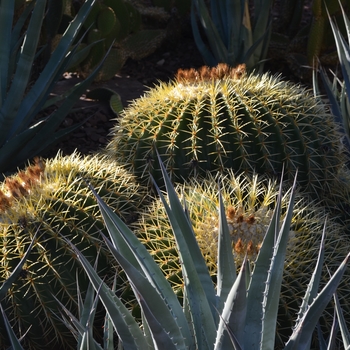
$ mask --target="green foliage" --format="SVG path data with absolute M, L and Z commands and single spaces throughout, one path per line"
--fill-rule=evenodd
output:
M 335 1 L 331 0 L 312 0 L 310 9 L 304 0 L 298 0 L 293 2 L 289 1 L 282 1 L 281 5 L 272 31 L 268 57 L 273 60 L 273 65 L 276 63 L 282 66 L 288 65 L 294 75 L 301 79 L 311 82 L 312 74 L 312 68 L 319 60 L 323 65 L 334 66 L 337 64 L 337 57 L 334 39 L 332 33 L 332 29 L 329 24 L 327 10 L 327 8 L 331 17 L 339 21 L 342 15 L 340 7 L 340 3 L 347 9 L 349 9 L 350 3 L 348 0 Z M 342 33 L 346 33 L 345 27 L 341 26 Z M 301 20 L 307 18 L 307 22 Z
M 14 281 L 5 297 L 0 300 L 12 328 L 19 338 L 27 332 L 24 342 L 26 349 L 73 348 L 76 341 L 60 319 L 60 307 L 55 298 L 59 299 L 61 303 L 77 317 L 78 313 L 78 298 L 76 280 L 77 276 L 84 296 L 87 289 L 87 279 L 74 253 L 62 238 L 62 236 L 72 241 L 86 256 L 93 265 L 98 255 L 99 259 L 96 269 L 105 277 L 106 282 L 110 281 L 116 270 L 108 250 L 101 240 L 100 231 L 105 229 L 94 197 L 88 189 L 85 181 L 90 181 L 107 203 L 111 204 L 116 212 L 127 222 L 133 221 L 144 198 L 145 192 L 124 169 L 104 157 L 98 156 L 81 156 L 74 154 L 67 157 L 59 156 L 46 162 L 40 161 L 11 177 L 1 184 L 0 201 L 0 244 L 2 255 L 0 270 L 0 284 L 7 280 L 24 254 L 32 239 L 36 235 L 32 250 L 23 266 L 20 276 Z M 0 348 L 5 348 L 9 345 L 4 324 L 1 324 Z M 103 314 L 98 313 L 96 326 L 102 327 Z M 124 281 L 118 276 L 118 285 Z
M 269 44 L 271 28 L 271 14 L 272 0 L 258 1 L 254 1 L 253 4 L 254 13 L 252 17 L 248 0 L 229 0 L 217 1 L 213 0 L 209 1 L 210 5 L 210 12 L 204 0 L 192 0 L 191 18 L 192 28 L 196 44 L 206 64 L 210 66 L 215 66 L 220 63 L 225 63 L 231 66 L 235 66 L 244 62 L 249 70 L 258 68 L 262 70 L 267 51 Z M 197 17 L 206 37 L 208 44 L 202 38 L 197 21 Z
M 37 116 L 42 109 L 58 99 L 48 97 L 55 85 L 67 68 L 75 50 L 73 42 L 77 37 L 77 33 L 89 11 L 93 0 L 86 0 L 75 18 L 70 24 L 43 69 L 38 72 L 38 45 L 43 22 L 45 17 L 46 0 L 37 0 L 29 3 L 20 13 L 16 23 L 13 23 L 15 16 L 15 2 L 11 0 L 5 0 L 0 3 L 0 152 L 0 173 L 12 171 L 30 158 L 41 153 L 45 149 L 49 147 L 73 129 L 71 128 L 55 132 L 75 102 L 85 91 L 88 85 L 97 73 L 98 68 L 83 82 L 76 86 L 64 96 L 64 101 L 54 112 L 39 120 Z M 34 76 L 38 76 L 37 80 L 32 80 Z
M 122 67 L 128 58 L 140 59 L 152 53 L 162 42 L 165 37 L 165 30 L 160 30 L 144 29 L 140 12 L 130 1 L 122 0 L 104 0 L 95 3 L 87 19 L 84 24 L 84 28 L 88 31 L 80 46 L 80 52 L 75 56 L 76 60 L 70 65 L 70 70 L 77 71 L 84 76 L 90 72 L 106 54 L 109 49 L 109 52 L 96 80 L 107 80 L 113 77 Z
M 333 81 L 331 81 L 325 71 L 321 68 L 320 73 L 325 90 L 330 103 L 331 110 L 335 117 L 339 120 L 342 125 L 347 139 L 344 142 L 350 150 L 350 103 L 349 99 L 350 85 L 350 60 L 349 56 L 350 48 L 350 22 L 345 10 L 341 7 L 344 25 L 348 34 L 346 38 L 344 37 L 337 26 L 337 23 L 333 21 L 331 17 L 329 17 L 329 23 L 330 23 L 336 44 L 337 50 L 337 54 L 341 68 L 342 76 L 343 81 L 338 78 L 333 71 Z M 314 92 L 316 95 L 320 95 L 319 88 L 317 82 L 316 75 L 314 75 Z
M 133 101 L 122 113 L 112 131 L 112 137 L 107 149 L 108 153 L 127 167 L 144 182 L 150 183 L 150 173 L 159 184 L 162 178 L 155 150 L 157 148 L 173 182 L 180 182 L 192 176 L 205 175 L 208 170 L 213 173 L 230 168 L 237 172 L 255 172 L 273 177 L 281 173 L 284 163 L 287 179 L 292 180 L 298 167 L 299 171 L 298 183 L 315 197 L 321 198 L 325 193 L 329 193 L 333 181 L 344 160 L 339 132 L 331 114 L 327 112 L 323 104 L 316 99 L 310 91 L 274 76 L 267 74 L 262 75 L 246 74 L 241 66 L 232 70 L 223 65 L 212 69 L 192 70 L 179 72 L 176 80 L 169 83 L 163 83 L 147 92 L 144 96 Z

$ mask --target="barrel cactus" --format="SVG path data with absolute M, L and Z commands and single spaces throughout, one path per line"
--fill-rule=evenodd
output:
M 293 180 L 297 167 L 299 171 L 298 182 L 311 193 L 320 196 L 327 190 L 343 160 L 342 150 L 338 128 L 332 117 L 321 103 L 315 99 L 311 91 L 267 73 L 262 75 L 246 73 L 243 65 L 233 68 L 222 64 L 214 68 L 203 67 L 199 70 L 180 70 L 175 80 L 169 83 L 163 83 L 147 92 L 144 96 L 133 101 L 124 111 L 111 131 L 111 139 L 106 151 L 120 162 L 126 164 L 129 170 L 146 182 L 150 182 L 149 173 L 161 184 L 161 174 L 156 155 L 157 149 L 173 181 L 181 181 L 193 175 L 222 171 L 226 168 L 231 168 L 238 172 L 253 172 L 274 176 L 280 174 L 284 163 L 286 176 Z
M 60 319 L 62 309 L 55 300 L 54 296 L 76 316 L 78 308 L 77 283 L 78 278 L 81 292 L 85 292 L 88 280 L 68 244 L 61 238 L 64 236 L 85 252 L 91 263 L 95 263 L 97 255 L 99 256 L 97 268 L 106 279 L 113 278 L 117 267 L 111 261 L 109 252 L 101 240 L 100 231 L 105 229 L 95 198 L 84 181 L 90 182 L 100 194 L 126 222 L 133 221 L 144 198 L 145 191 L 135 181 L 134 177 L 123 168 L 102 155 L 81 156 L 75 153 L 70 156 L 57 155 L 54 159 L 41 160 L 5 180 L 0 186 L 0 248 L 2 256 L 0 264 L 0 284 L 7 279 L 25 252 L 35 233 L 37 237 L 31 253 L 24 266 L 21 277 L 17 279 L 1 303 L 13 328 L 19 337 L 28 331 L 23 341 L 26 349 L 67 349 L 76 348 L 76 342 L 69 330 Z M 4 324 L 0 324 L 0 349 L 8 348 L 8 340 L 4 338 L 7 333 L 4 328 Z M 103 321 L 103 313 L 99 320 Z
M 206 179 L 199 180 L 193 179 L 186 184 L 177 186 L 177 192 L 186 205 L 198 243 L 205 258 L 214 282 L 216 281 L 217 267 L 217 245 L 219 218 L 218 181 L 219 181 L 232 241 L 232 248 L 237 266 L 241 265 L 247 254 L 253 266 L 264 236 L 270 223 L 277 198 L 278 190 L 276 183 L 263 177 L 243 175 L 235 176 L 231 170 L 228 174 L 220 179 L 210 176 Z M 311 274 L 314 269 L 326 217 L 325 209 L 312 204 L 299 194 L 296 199 L 291 226 L 280 299 L 278 335 L 282 344 L 291 333 L 293 324 Z M 176 248 L 176 243 L 162 202 L 158 200 L 141 215 L 141 219 L 137 224 L 137 235 L 150 252 L 177 293 L 181 298 L 183 283 L 181 267 Z M 333 272 L 350 250 L 350 240 L 342 234 L 342 226 L 329 219 L 326 226 L 325 259 L 327 267 L 323 270 L 323 286 L 327 281 L 329 276 L 327 268 Z M 350 316 L 350 306 L 347 299 L 350 270 L 344 276 L 344 281 L 338 290 L 345 313 Z M 333 315 L 329 308 L 328 313 L 321 321 L 328 331 L 332 324 Z M 282 212 L 286 213 L 289 197 L 288 192 L 282 199 Z

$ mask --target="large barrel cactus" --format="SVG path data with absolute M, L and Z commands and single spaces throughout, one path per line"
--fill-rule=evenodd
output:
M 55 300 L 54 296 L 78 317 L 77 278 L 82 294 L 86 291 L 88 280 L 64 237 L 73 242 L 90 260 L 93 265 L 99 254 L 97 269 L 101 275 L 106 277 L 106 281 L 115 276 L 117 266 L 112 265 L 108 249 L 103 243 L 100 232 L 104 230 L 104 224 L 94 197 L 85 181 L 89 181 L 104 199 L 126 222 L 133 221 L 145 196 L 145 192 L 125 169 L 103 156 L 81 156 L 74 154 L 66 157 L 59 155 L 53 159 L 45 161 L 39 161 L 5 180 L 0 186 L 0 284 L 7 279 L 25 252 L 35 233 L 37 234 L 34 246 L 20 276 L 13 285 L 1 303 L 12 326 L 19 337 L 28 331 L 23 341 L 25 349 L 76 349 L 76 342 L 70 331 L 60 319 L 62 309 Z M 0 327 L 0 348 L 5 349 L 9 344 L 6 338 L 6 330 L 1 322 Z M 103 313 L 99 321 L 103 321 Z
M 339 133 L 332 117 L 321 103 L 315 99 L 311 91 L 275 76 L 268 74 L 258 75 L 245 73 L 244 65 L 233 69 L 221 64 L 215 68 L 204 67 L 200 70 L 179 71 L 175 80 L 169 83 L 163 83 L 147 92 L 144 96 L 133 101 L 129 107 L 125 109 L 111 132 L 111 140 L 107 147 L 107 152 L 121 162 L 126 164 L 132 172 L 145 181 L 150 181 L 149 173 L 160 183 L 162 178 L 156 152 L 158 151 L 173 181 L 181 181 L 189 176 L 231 168 L 238 172 L 255 172 L 272 176 L 280 174 L 284 164 L 286 176 L 293 180 L 297 168 L 299 173 L 298 182 L 311 193 L 321 195 L 327 190 L 343 160 Z
M 177 186 L 177 191 L 185 204 L 199 244 L 215 283 L 217 270 L 217 245 L 219 216 L 218 181 L 220 182 L 221 192 L 226 210 L 226 215 L 232 239 L 232 246 L 237 266 L 240 266 L 246 254 L 252 262 L 252 269 L 264 236 L 271 220 L 278 192 L 277 184 L 263 177 L 243 175 L 235 176 L 231 170 L 227 175 L 219 179 L 213 176 L 200 180 L 192 179 L 186 184 Z M 285 262 L 278 320 L 278 335 L 282 345 L 291 333 L 301 301 L 315 266 L 322 233 L 326 221 L 325 266 L 322 276 L 322 286 L 327 283 L 329 276 L 327 269 L 335 271 L 350 249 L 350 239 L 343 234 L 342 226 L 330 219 L 326 220 L 325 209 L 310 203 L 302 195 L 297 195 L 290 232 L 290 239 Z M 181 296 L 183 283 L 181 268 L 174 237 L 162 202 L 158 200 L 142 214 L 141 219 L 137 224 L 137 232 L 140 239 L 152 254 L 176 292 Z M 341 301 L 346 318 L 350 317 L 350 304 L 348 298 L 348 285 L 350 281 L 350 271 L 348 271 L 338 290 L 338 295 Z M 325 331 L 330 331 L 333 318 L 333 308 L 329 307 L 321 321 Z M 282 200 L 282 213 L 286 212 L 289 196 L 288 191 Z

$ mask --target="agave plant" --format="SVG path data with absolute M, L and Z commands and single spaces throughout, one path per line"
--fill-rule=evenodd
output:
M 12 170 L 33 156 L 37 155 L 73 129 L 69 128 L 59 132 L 55 131 L 71 108 L 87 87 L 97 73 L 99 67 L 83 82 L 77 85 L 65 95 L 62 104 L 51 114 L 41 120 L 36 119 L 37 115 L 44 107 L 57 102 L 57 98 L 49 98 L 55 83 L 59 80 L 74 56 L 76 48 L 73 44 L 78 32 L 90 10 L 94 0 L 86 0 L 76 17 L 72 20 L 57 46 L 37 80 L 32 82 L 33 67 L 38 53 L 38 45 L 43 21 L 45 17 L 46 0 L 37 0 L 29 2 L 15 24 L 13 23 L 15 11 L 15 0 L 3 0 L 0 4 L 0 138 L 0 174 Z
M 237 175 L 228 168 L 225 176 L 213 176 L 208 173 L 205 179 L 191 179 L 183 185 L 178 184 L 175 189 L 180 199 L 186 203 L 186 210 L 190 219 L 196 238 L 214 283 L 217 276 L 217 244 L 219 215 L 218 211 L 219 201 L 217 194 L 218 182 L 222 199 L 226 209 L 225 213 L 231 239 L 231 247 L 234 252 L 236 267 L 240 267 L 247 255 L 252 267 L 273 214 L 278 193 L 277 181 L 272 181 L 260 176 L 243 174 Z M 297 192 L 295 197 L 288 244 L 284 262 L 284 270 L 278 311 L 277 346 L 287 340 L 291 333 L 299 307 L 299 303 L 309 282 L 309 277 L 312 273 L 318 252 L 318 246 L 324 227 L 327 231 L 324 254 L 328 266 L 323 268 L 320 287 L 328 283 L 328 271 L 334 272 L 350 250 L 350 241 L 344 233 L 344 226 L 337 224 L 333 218 L 329 218 L 325 226 L 326 212 L 325 208 L 312 202 Z M 134 225 L 137 236 L 148 250 L 163 272 L 175 292 L 181 297 L 183 288 L 182 270 L 174 236 L 162 201 L 159 199 L 154 201 L 141 213 L 140 220 Z M 350 306 L 348 302 L 348 286 L 350 279 L 350 270 L 344 274 L 342 283 L 338 288 L 338 293 L 345 317 L 350 316 Z M 333 317 L 333 308 L 330 304 L 321 317 L 320 322 L 325 332 L 331 329 Z M 289 190 L 281 198 L 281 219 L 284 218 L 289 200 Z
M 218 283 L 215 289 L 191 226 L 190 221 L 163 167 L 162 167 L 168 195 L 169 205 L 158 187 L 158 192 L 166 209 L 175 237 L 181 259 L 184 278 L 184 302 L 182 306 L 177 297 L 154 260 L 132 232 L 95 193 L 111 239 L 104 238 L 112 253 L 127 275 L 142 310 L 142 327 L 138 324 L 129 311 L 97 274 L 81 252 L 72 246 L 89 277 L 91 283 L 107 311 L 107 326 L 113 327 L 118 336 L 120 348 L 127 349 L 270 349 L 274 349 L 277 311 L 290 223 L 292 218 L 295 187 L 294 183 L 285 219 L 280 223 L 281 187 L 275 210 L 252 272 L 246 258 L 237 276 L 223 204 L 220 195 L 220 218 L 218 248 Z M 323 239 L 322 239 L 316 267 L 301 303 L 299 315 L 292 334 L 284 349 L 309 349 L 313 332 L 320 316 L 335 292 L 350 258 L 350 253 L 345 259 L 323 289 L 318 294 L 318 288 L 323 259 Z M 89 324 L 90 319 L 85 316 L 78 320 L 71 317 L 80 341 L 80 348 L 87 349 L 91 344 L 97 349 L 103 349 L 93 340 Z M 95 302 L 90 294 L 83 308 L 92 315 Z M 105 350 L 112 340 L 108 338 L 105 344 Z M 109 337 L 111 337 L 111 329 L 107 327 Z
M 226 63 L 234 67 L 239 63 L 245 63 L 249 70 L 258 66 L 262 68 L 269 44 L 271 28 L 271 9 L 273 1 L 269 0 L 261 1 L 254 1 L 254 21 L 252 26 L 251 21 L 251 16 L 247 0 L 238 0 L 210 1 L 210 12 L 207 7 L 205 0 L 192 0 L 191 20 L 193 33 L 196 44 L 206 64 L 211 66 L 215 66 L 219 63 Z M 204 31 L 209 47 L 202 38 L 197 21 L 197 16 Z
M 350 102 L 349 98 L 350 88 L 350 21 L 346 14 L 340 0 L 339 3 L 342 13 L 347 35 L 347 41 L 343 36 L 337 26 L 328 13 L 328 16 L 336 44 L 338 56 L 341 68 L 343 78 L 343 82 L 337 77 L 336 73 L 333 72 L 334 79 L 331 81 L 323 68 L 320 69 L 321 76 L 331 108 L 332 112 L 337 119 L 343 126 L 347 139 L 344 140 L 345 145 L 350 149 Z M 315 94 L 319 95 L 319 89 L 317 83 L 316 77 L 314 74 L 314 90 Z

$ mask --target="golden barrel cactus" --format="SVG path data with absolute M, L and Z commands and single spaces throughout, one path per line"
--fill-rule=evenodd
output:
M 5 297 L 1 302 L 11 325 L 19 337 L 26 333 L 23 342 L 26 349 L 76 349 L 76 341 L 70 331 L 60 319 L 62 309 L 56 301 L 55 297 L 62 303 L 78 318 L 77 277 L 82 293 L 86 291 L 88 280 L 69 245 L 63 238 L 67 238 L 77 246 L 93 264 L 99 255 L 97 269 L 107 281 L 114 277 L 117 268 L 112 262 L 108 248 L 104 244 L 99 232 L 105 230 L 103 221 L 93 194 L 88 187 L 86 181 L 90 182 L 104 200 L 127 222 L 132 221 L 145 197 L 145 191 L 125 169 L 104 156 L 99 155 L 89 156 L 82 156 L 75 154 L 64 157 L 58 154 L 53 160 L 41 160 L 5 180 L 0 186 L 0 284 L 7 279 L 25 252 L 35 233 L 38 233 L 32 250 L 23 268 L 21 275 L 12 286 Z M 0 326 L 0 348 L 5 349 L 9 344 L 3 322 Z M 98 318 L 103 322 L 103 314 Z M 119 283 L 124 284 L 123 280 L 119 279 Z
M 253 172 L 277 177 L 281 172 L 284 165 L 286 177 L 292 181 L 298 168 L 298 184 L 318 198 L 327 193 L 338 170 L 344 162 L 340 134 L 332 116 L 321 102 L 316 99 L 311 91 L 267 73 L 262 75 L 246 73 L 243 65 L 233 69 L 222 64 L 214 68 L 204 67 L 198 71 L 193 69 L 179 72 L 174 80 L 168 83 L 162 83 L 151 89 L 142 97 L 135 100 L 124 110 L 111 131 L 111 140 L 106 149 L 108 153 L 144 181 L 150 183 L 150 173 L 158 183 L 162 183 L 162 177 L 156 153 L 156 149 L 173 181 L 179 182 L 199 174 L 203 175 L 208 171 L 215 173 L 230 168 L 237 172 Z

